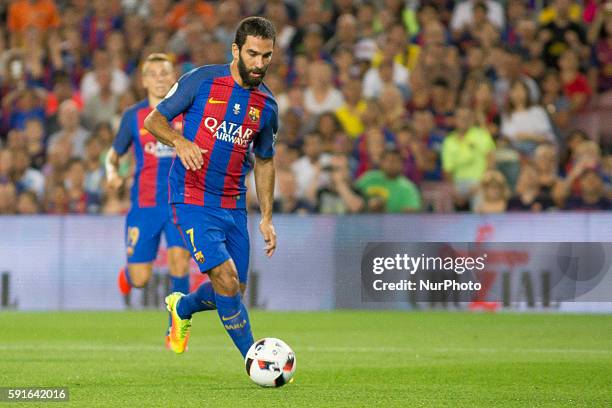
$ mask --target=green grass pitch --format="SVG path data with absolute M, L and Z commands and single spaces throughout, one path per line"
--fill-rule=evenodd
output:
M 16 406 L 151 407 L 537 407 L 612 407 L 612 315 L 487 313 L 483 314 L 432 312 L 352 312 L 280 313 L 252 311 L 251 319 L 256 337 L 279 337 L 292 346 L 297 355 L 297 370 L 294 383 L 278 389 L 262 389 L 250 382 L 245 372 L 242 359 L 221 326 L 216 313 L 201 313 L 195 316 L 189 349 L 184 355 L 175 355 L 161 346 L 166 314 L 160 312 L 84 312 L 42 313 L 0 312 L 0 386 L 67 386 L 70 390 L 70 403 L 20 404 Z M 11 404 L 0 403 L 0 408 Z

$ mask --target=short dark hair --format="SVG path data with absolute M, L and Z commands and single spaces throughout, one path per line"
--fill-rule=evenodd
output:
M 274 25 L 268 20 L 262 17 L 255 16 L 251 17 L 247 17 L 240 22 L 236 31 L 234 42 L 240 51 L 246 40 L 248 35 L 265 39 L 270 39 L 275 43 L 276 33 Z
M 401 153 L 399 149 L 392 145 L 386 147 L 382 155 L 383 160 L 384 159 L 389 157 L 390 156 L 396 156 L 400 158 L 401 158 Z
M 450 87 L 449 81 L 442 77 L 437 77 L 439 78 L 434 79 L 432 83 L 432 86 L 435 87 L 442 87 L 446 89 L 449 89 Z

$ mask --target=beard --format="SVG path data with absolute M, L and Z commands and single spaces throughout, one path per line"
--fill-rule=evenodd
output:
M 258 69 L 256 68 L 249 70 L 246 66 L 240 55 L 238 61 L 238 68 L 239 74 L 244 85 L 248 87 L 256 87 L 260 85 L 264 78 L 267 70 L 269 66 L 266 66 L 262 69 Z M 260 74 L 260 77 L 253 77 L 249 74 Z

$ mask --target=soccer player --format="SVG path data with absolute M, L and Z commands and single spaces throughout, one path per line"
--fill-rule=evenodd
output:
M 147 92 L 147 98 L 127 109 L 123 115 L 118 133 L 106 159 L 106 177 L 110 188 L 118 189 L 124 182 L 118 172 L 119 160 L 133 143 L 136 162 L 136 169 L 131 194 L 132 206 L 126 218 L 126 235 L 127 267 L 120 270 L 118 281 L 121 293 L 127 295 L 133 287 L 140 288 L 146 285 L 152 274 L 152 264 L 156 257 L 162 232 L 165 236 L 168 249 L 168 263 L 171 281 L 171 292 L 189 293 L 189 278 L 188 273 L 190 254 L 177 228 L 171 220 L 168 199 L 168 177 L 171 164 L 176 154 L 173 149 L 157 141 L 144 127 L 144 118 L 159 104 L 177 79 L 172 62 L 165 54 L 155 53 L 147 57 L 142 66 L 142 83 Z M 172 125 L 179 133 L 182 123 L 178 116 Z M 166 342 L 167 346 L 169 340 L 167 335 Z
M 276 246 L 276 236 L 272 221 L 272 213 L 274 178 L 274 141 L 278 126 L 278 110 L 276 102 L 269 89 L 262 81 L 271 60 L 275 39 L 275 29 L 271 22 L 261 17 L 249 17 L 239 23 L 232 46 L 233 61 L 229 64 L 198 67 L 184 75 L 145 121 L 145 127 L 162 142 L 175 148 L 179 160 L 175 160 L 170 172 L 170 199 L 174 221 L 178 225 L 201 272 L 208 274 L 210 280 L 188 296 L 176 292 L 165 299 L 172 316 L 170 345 L 175 352 L 182 353 L 188 341 L 192 315 L 197 312 L 216 309 L 224 327 L 244 357 L 253 341 L 248 314 L 242 299 L 247 280 L 249 257 L 249 240 L 247 226 L 245 177 L 250 166 L 247 156 L 251 144 L 255 155 L 254 165 L 255 183 L 261 211 L 260 231 L 266 243 L 265 250 L 268 257 L 274 253 Z M 184 115 L 183 135 L 173 129 L 168 123 L 180 114 Z

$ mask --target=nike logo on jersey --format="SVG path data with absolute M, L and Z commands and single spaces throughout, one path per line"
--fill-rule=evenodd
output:
M 208 103 L 213 104 L 224 104 L 228 103 L 226 101 L 218 100 L 217 100 L 212 97 L 211 96 L 208 100 Z

